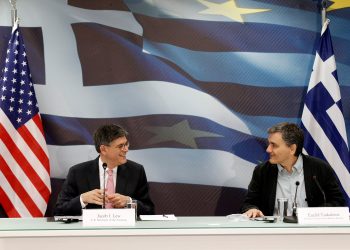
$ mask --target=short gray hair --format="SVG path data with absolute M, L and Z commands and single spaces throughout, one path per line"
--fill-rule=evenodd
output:
M 127 137 L 128 133 L 125 129 L 118 125 L 112 124 L 108 124 L 100 127 L 96 130 L 93 137 L 95 146 L 97 152 L 100 153 L 100 146 L 103 145 L 108 145 L 113 141 L 118 138 L 123 137 Z

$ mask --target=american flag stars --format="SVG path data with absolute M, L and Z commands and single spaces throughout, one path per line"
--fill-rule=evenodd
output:
M 3 77 L 0 81 L 2 81 L 1 95 L 1 107 L 12 123 L 14 127 L 18 128 L 32 118 L 32 117 L 39 112 L 36 99 L 34 94 L 34 90 L 27 61 L 27 56 L 23 42 L 19 42 L 20 38 L 17 31 L 9 43 L 10 47 L 7 51 L 4 68 L 2 69 Z

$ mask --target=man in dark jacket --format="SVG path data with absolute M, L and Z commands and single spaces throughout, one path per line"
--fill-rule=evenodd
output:
M 95 147 L 100 156 L 94 160 L 88 161 L 71 167 L 58 198 L 54 213 L 56 215 L 81 215 L 83 209 L 107 207 L 112 208 L 124 208 L 127 204 L 133 200 L 137 201 L 138 214 L 154 214 L 154 205 L 150 198 L 148 191 L 148 184 L 145 172 L 143 166 L 126 158 L 129 147 L 129 143 L 127 139 L 127 133 L 124 129 L 117 125 L 105 125 L 97 129 L 94 136 Z M 110 192 L 103 191 L 106 187 L 110 187 Z
M 296 194 L 296 199 L 298 207 L 337 206 L 344 206 L 345 202 L 344 198 L 340 190 L 332 168 L 329 164 L 317 158 L 309 156 L 303 155 L 302 151 L 304 139 L 303 132 L 296 124 L 288 123 L 282 123 L 271 127 L 268 131 L 268 146 L 266 150 L 270 157 L 268 161 L 257 166 L 254 171 L 252 179 L 248 187 L 248 192 L 241 211 L 249 217 L 271 216 L 277 214 L 277 198 L 288 198 L 288 209 L 287 215 L 292 215 L 293 211 L 292 206 Z

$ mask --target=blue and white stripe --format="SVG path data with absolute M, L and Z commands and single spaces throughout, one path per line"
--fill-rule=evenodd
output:
M 302 124 L 306 132 L 305 143 L 304 148 L 306 153 L 324 158 L 333 168 L 349 200 L 350 194 L 350 161 L 346 130 L 341 102 L 341 98 L 337 76 L 336 65 L 332 44 L 329 28 L 329 20 L 327 20 L 322 29 L 321 37 L 319 46 L 317 50 L 312 73 L 310 79 L 308 91 L 305 99 L 305 103 L 302 118 Z

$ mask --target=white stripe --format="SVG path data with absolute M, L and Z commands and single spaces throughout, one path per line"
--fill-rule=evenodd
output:
M 62 86 L 56 86 L 44 87 L 36 85 L 36 92 L 42 96 L 50 96 L 50 100 L 47 100 L 48 105 L 40 107 L 41 112 L 61 116 L 89 118 L 128 117 L 152 114 L 174 114 L 196 116 L 205 118 L 211 120 L 229 128 L 232 128 L 244 133 L 251 134 L 245 123 L 229 109 L 215 98 L 201 91 L 188 87 L 168 82 L 156 81 L 141 82 L 118 85 L 83 87 L 74 84 L 70 86 L 68 92 L 62 92 Z M 122 105 L 122 109 L 114 107 Z M 94 102 L 90 102 L 93 98 Z
M 6 193 L 12 204 L 16 209 L 18 213 L 19 213 L 21 217 L 32 217 L 31 215 L 25 206 L 22 201 L 13 190 L 12 188 L 7 181 L 7 180 L 1 171 L 0 172 L 0 185 L 4 191 Z
M 308 90 L 308 92 L 314 87 L 322 81 L 323 85 L 327 90 L 332 97 L 335 102 L 339 101 L 340 99 L 339 85 L 336 79 L 333 75 L 332 72 L 336 71 L 336 66 L 334 56 L 329 57 L 324 63 L 317 52 L 313 68 L 310 79 Z
M 18 180 L 19 182 L 22 186 L 27 192 L 29 196 L 42 212 L 44 214 L 46 210 L 47 204 L 43 198 L 27 176 L 23 171 L 21 167 L 20 167 L 12 156 L 5 144 L 1 141 L 0 142 L 0 150 L 2 153 L 2 155 L 8 166 L 10 166 L 11 170 Z M 15 193 L 8 193 L 8 195 L 13 194 Z
M 25 125 L 25 126 L 29 131 L 38 143 L 45 153 L 48 158 L 48 154 L 46 142 L 41 130 L 38 127 L 35 122 L 31 118 Z
M 334 104 L 326 111 L 328 115 L 336 127 L 341 136 L 345 142 L 348 149 L 347 133 L 346 132 L 345 122 L 344 117 L 342 112 L 339 108 L 338 105 Z
M 339 179 L 346 193 L 350 198 L 350 174 L 342 161 L 333 145 L 324 132 L 322 128 L 318 123 L 305 104 L 302 117 L 302 121 L 305 127 L 308 131 L 315 142 L 316 142 L 326 159 L 333 168 Z
M 251 178 L 255 165 L 227 152 L 216 150 L 204 150 L 182 149 L 164 148 L 162 149 L 148 149 L 129 151 L 128 155 L 128 159 L 132 160 L 144 165 L 147 175 L 148 181 L 167 183 L 173 182 L 180 183 L 185 183 L 232 187 L 247 188 Z M 98 155 L 95 150 L 94 146 L 56 146 L 48 145 L 48 149 L 51 155 L 52 177 L 59 178 L 65 178 L 70 167 L 76 164 L 96 158 Z
M 205 185 L 243 188 L 247 188 L 252 176 L 255 165 L 236 156 L 228 152 L 216 150 L 195 150 L 166 148 L 160 149 L 148 149 L 131 151 L 128 157 L 131 159 L 141 163 L 145 167 L 149 181 L 168 183 L 185 183 Z
M 328 25 L 330 22 L 330 20 L 328 19 L 326 19 L 322 26 L 321 35 L 322 36 L 326 30 L 328 26 Z
M 335 59 L 334 55 L 333 55 L 330 57 L 323 63 L 325 63 L 324 67 L 326 68 L 321 69 L 319 69 L 323 71 L 324 75 L 325 74 L 323 79 L 322 80 L 325 87 L 329 93 L 332 97 L 335 102 L 338 102 L 340 99 L 340 93 L 339 84 L 337 80 L 332 73 L 336 70 L 336 66 Z M 320 72 L 319 72 L 320 74 L 322 73 Z
M 3 125 L 9 134 L 16 145 L 22 153 L 31 166 L 35 166 L 33 168 L 38 175 L 44 182 L 50 190 L 50 185 L 48 185 L 48 181 L 50 178 L 49 174 L 33 152 L 31 150 L 21 136 L 13 126 L 1 108 L 0 111 L 0 119 Z

